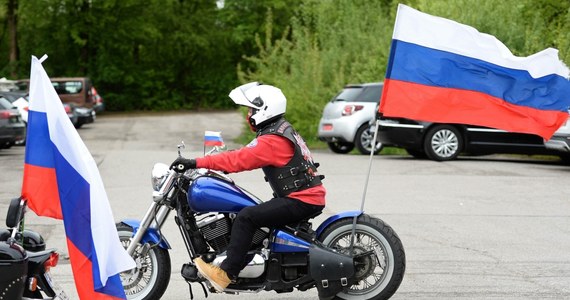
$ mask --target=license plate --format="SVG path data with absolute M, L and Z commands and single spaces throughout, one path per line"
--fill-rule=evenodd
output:
M 60 285 L 53 281 L 53 280 L 50 273 L 48 272 L 44 273 L 45 278 L 50 287 L 54 290 L 55 294 L 54 300 L 70 300 L 70 299 Z

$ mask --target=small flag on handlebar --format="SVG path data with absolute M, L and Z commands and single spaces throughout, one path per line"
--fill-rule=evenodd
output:
M 221 132 L 207 131 L 205 131 L 204 141 L 204 145 L 207 146 L 223 146 L 224 144 L 223 140 L 221 136 Z

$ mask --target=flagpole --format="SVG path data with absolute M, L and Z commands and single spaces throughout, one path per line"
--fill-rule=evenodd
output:
M 375 151 L 377 137 L 380 120 L 377 114 L 375 125 L 375 129 L 373 138 L 371 142 L 371 148 L 369 162 L 368 171 L 366 176 L 364 188 L 361 203 L 360 209 L 360 213 L 363 212 L 366 196 L 369 179 L 370 177 L 373 158 Z M 350 248 L 349 255 L 352 256 L 353 254 L 353 249 L 357 219 L 360 214 L 353 216 L 352 230 L 351 235 Z

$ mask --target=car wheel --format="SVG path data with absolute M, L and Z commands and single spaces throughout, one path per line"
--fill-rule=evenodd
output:
M 564 164 L 570 164 L 570 154 L 564 153 L 565 154 L 560 154 L 559 156 L 561 160 Z
M 328 142 L 328 147 L 335 153 L 344 154 L 348 153 L 354 149 L 354 144 L 346 142 Z
M 424 143 L 424 151 L 428 158 L 435 161 L 447 161 L 455 159 L 459 154 L 464 146 L 460 132 L 455 127 L 447 125 L 439 125 L 432 128 L 427 132 Z
M 355 144 L 360 153 L 368 155 L 372 150 L 372 146 L 374 135 L 371 129 L 375 125 L 363 124 L 358 130 L 355 137 Z M 375 155 L 381 151 L 383 147 L 382 143 L 375 143 L 374 152 Z
M 415 158 L 422 159 L 428 158 L 425 152 L 418 150 L 416 150 L 407 148 L 405 149 L 407 153 Z

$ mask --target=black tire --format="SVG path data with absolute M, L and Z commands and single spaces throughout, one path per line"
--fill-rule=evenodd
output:
M 350 300 L 376 300 L 389 299 L 397 290 L 403 279 L 406 264 L 404 248 L 398 236 L 390 226 L 379 219 L 365 214 L 358 217 L 355 233 L 354 254 L 358 254 L 370 250 L 374 250 L 376 254 L 374 260 L 369 256 L 364 256 L 357 262 L 355 270 L 358 282 L 342 292 L 336 295 L 335 299 Z M 319 237 L 320 241 L 327 246 L 348 254 L 350 245 L 350 239 L 352 232 L 353 218 L 346 218 L 337 221 L 328 226 Z
M 559 155 L 559 156 L 562 162 L 562 163 L 566 164 L 570 164 L 570 154 L 566 153 L 562 154 Z
M 328 142 L 327 144 L 331 151 L 335 153 L 341 154 L 345 154 L 348 153 L 353 150 L 355 146 L 353 143 L 345 142 Z
M 423 159 L 427 158 L 427 156 L 425 152 L 417 150 L 405 148 L 406 152 L 415 158 L 419 159 Z
M 427 132 L 424 142 L 424 151 L 428 158 L 435 161 L 447 161 L 455 159 L 459 155 L 463 148 L 463 139 L 461 133 L 455 127 L 448 125 L 436 125 Z
M 156 246 L 150 249 L 144 257 L 140 256 L 141 246 L 135 250 L 135 255 L 134 259 L 137 264 L 137 268 L 121 273 L 120 276 L 127 299 L 140 300 L 160 299 L 164 293 L 169 283 L 171 270 L 171 264 L 169 254 L 167 250 Z M 130 238 L 133 233 L 133 228 L 123 223 L 118 223 L 116 226 L 122 246 L 126 249 L 130 243 Z
M 0 149 L 7 149 L 11 148 L 14 144 L 14 142 L 7 142 L 1 143 L 0 141 Z
M 361 154 L 369 155 L 372 149 L 372 143 L 374 138 L 374 134 L 371 129 L 376 125 L 370 125 L 366 123 L 358 129 L 356 134 L 354 143 Z M 380 153 L 383 147 L 382 143 L 379 142 L 375 144 L 374 156 Z

